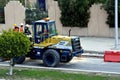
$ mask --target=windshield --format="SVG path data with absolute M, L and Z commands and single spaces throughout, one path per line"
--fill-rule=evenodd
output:
M 48 33 L 51 35 L 57 35 L 55 23 L 50 23 L 48 26 Z

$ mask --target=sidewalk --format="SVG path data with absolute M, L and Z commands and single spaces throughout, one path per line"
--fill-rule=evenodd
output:
M 105 38 L 91 37 L 80 37 L 81 43 L 82 46 L 85 52 L 86 53 L 82 55 L 98 56 L 96 55 L 103 56 L 104 55 L 104 51 L 109 50 L 113 50 L 115 46 L 114 43 L 115 45 L 115 39 L 113 38 Z M 119 51 L 120 49 L 120 37 L 119 39 Z

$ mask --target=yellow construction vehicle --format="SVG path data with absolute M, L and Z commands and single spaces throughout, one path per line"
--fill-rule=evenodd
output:
M 33 40 L 33 45 L 31 50 L 26 56 L 31 58 L 32 59 L 38 59 L 43 60 L 43 64 L 46 66 L 51 67 L 57 66 L 60 62 L 66 63 L 70 61 L 71 61 L 71 59 L 75 56 L 80 56 L 83 52 L 83 50 L 80 43 L 80 37 L 76 36 L 62 36 L 57 34 L 57 32 L 55 22 L 54 20 L 50 20 L 49 18 L 45 18 L 45 19 L 33 22 L 33 28 L 32 26 L 33 32 L 32 36 Z M 25 56 L 20 57 L 15 59 L 17 63 L 21 63 L 25 60 Z

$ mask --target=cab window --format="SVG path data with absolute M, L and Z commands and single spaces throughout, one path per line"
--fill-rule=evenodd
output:
M 56 35 L 56 28 L 54 23 L 50 23 L 48 26 L 48 33 L 51 35 Z
M 36 26 L 36 35 L 40 35 L 38 34 L 42 33 L 42 25 L 38 24 Z

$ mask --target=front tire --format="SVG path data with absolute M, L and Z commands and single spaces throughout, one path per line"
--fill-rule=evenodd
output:
M 48 67 L 54 67 L 58 65 L 60 61 L 60 57 L 59 53 L 55 50 L 50 49 L 46 51 L 45 52 L 43 55 L 43 64 Z

